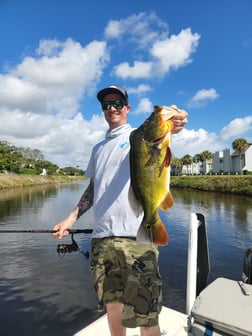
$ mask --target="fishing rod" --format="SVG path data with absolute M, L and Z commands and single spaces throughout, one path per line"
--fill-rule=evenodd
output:
M 64 257 L 66 253 L 70 253 L 78 251 L 83 254 L 86 258 L 89 258 L 89 253 L 88 251 L 84 252 L 80 249 L 77 243 L 74 239 L 74 234 L 79 234 L 83 233 L 88 234 L 90 234 L 94 231 L 91 229 L 67 229 L 67 230 L 71 236 L 72 243 L 70 244 L 58 244 L 57 246 L 57 250 L 59 257 L 63 258 Z M 38 229 L 18 230 L 14 230 L 10 229 L 12 230 L 0 230 L 0 233 L 7 233 L 5 234 L 14 233 L 56 233 L 60 230 L 42 230 Z
M 56 233 L 60 230 L 39 230 L 30 229 L 26 230 L 0 230 L 0 233 Z M 67 231 L 71 234 L 78 234 L 82 233 L 89 234 L 93 232 L 93 230 L 91 229 L 67 229 Z

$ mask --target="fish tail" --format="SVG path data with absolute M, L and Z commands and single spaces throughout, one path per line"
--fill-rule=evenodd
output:
M 147 223 L 143 220 L 142 224 L 140 226 L 136 237 L 136 241 L 139 243 L 154 243 L 155 245 L 159 245 L 164 246 L 168 244 L 168 240 L 169 240 L 168 234 L 164 224 L 163 223 L 160 219 L 156 219 L 155 225 L 152 225 Z

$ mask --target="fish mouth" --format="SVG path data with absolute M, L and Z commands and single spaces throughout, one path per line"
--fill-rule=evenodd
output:
M 172 118 L 177 112 L 177 110 L 169 106 L 166 106 L 160 113 L 162 119 L 166 121 Z

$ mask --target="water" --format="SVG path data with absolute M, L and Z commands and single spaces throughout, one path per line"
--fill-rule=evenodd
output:
M 89 261 L 79 252 L 68 254 L 61 258 L 57 255 L 56 248 L 59 241 L 55 239 L 49 234 L 0 234 L 0 336 L 28 335 L 45 336 L 66 336 L 71 335 L 98 317 L 96 310 L 96 295 L 92 286 L 89 270 Z M 211 270 L 209 278 L 210 282 L 220 276 L 228 277 L 237 280 L 241 279 L 243 255 L 245 248 L 252 245 L 252 215 L 251 198 L 211 193 L 177 190 L 173 190 L 175 204 L 173 208 L 161 216 L 167 226 L 170 238 L 170 245 L 160 248 L 160 269 L 163 280 L 163 294 L 164 304 L 181 312 L 185 312 L 185 294 L 188 228 L 191 212 L 197 212 L 205 215 L 206 220 L 210 254 Z M 85 187 L 87 182 L 77 182 L 71 184 L 0 191 L 0 229 L 52 229 L 53 225 L 65 217 L 78 201 Z M 90 250 L 90 239 L 88 235 L 79 234 L 74 237 L 83 252 Z M 89 228 L 92 224 L 92 212 L 88 211 L 73 228 Z M 63 239 L 60 243 L 72 243 L 69 236 Z

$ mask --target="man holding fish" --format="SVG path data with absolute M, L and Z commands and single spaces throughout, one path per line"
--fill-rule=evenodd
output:
M 162 307 L 161 281 L 158 264 L 158 250 L 157 245 L 166 245 L 168 241 L 168 235 L 165 228 L 158 215 L 158 209 L 167 210 L 172 206 L 173 200 L 169 190 L 171 152 L 170 151 L 171 135 L 180 132 L 187 122 L 187 112 L 174 106 L 155 106 L 152 115 L 135 131 L 127 122 L 127 116 L 130 110 L 128 95 L 125 89 L 116 85 L 111 85 L 98 92 L 97 96 L 109 127 L 104 140 L 94 146 L 85 175 L 90 178 L 90 182 L 77 205 L 64 220 L 54 226 L 53 230 L 59 230 L 53 235 L 59 239 L 66 235 L 77 219 L 93 205 L 94 211 L 94 224 L 91 243 L 92 249 L 92 255 L 90 265 L 94 286 L 97 292 L 98 300 L 98 310 L 102 310 L 105 304 L 111 336 L 126 336 L 126 328 L 140 327 L 141 336 L 160 336 L 158 317 Z

